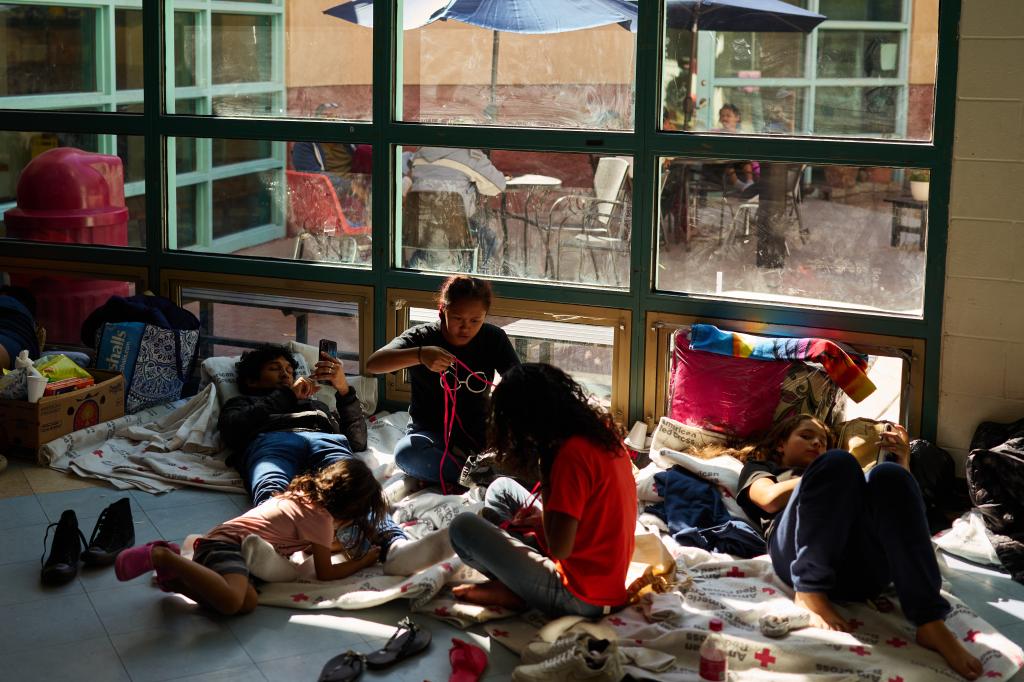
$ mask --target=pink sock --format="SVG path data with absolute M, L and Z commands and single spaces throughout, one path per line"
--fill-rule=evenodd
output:
M 118 579 L 122 581 L 130 580 L 155 569 L 152 562 L 152 548 L 159 546 L 165 547 L 180 555 L 179 545 L 161 540 L 130 548 L 118 554 L 115 564 L 115 573 Z M 177 577 L 170 571 L 160 570 L 157 575 L 158 581 L 171 579 Z
M 453 645 L 449 652 L 449 657 L 452 668 L 452 672 L 448 682 L 477 682 L 488 664 L 487 653 L 481 648 L 457 638 L 452 638 Z

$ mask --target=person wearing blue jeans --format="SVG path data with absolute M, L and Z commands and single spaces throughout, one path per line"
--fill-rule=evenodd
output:
M 596 618 L 607 612 L 603 607 L 587 603 L 573 594 L 563 583 L 563 579 L 553 560 L 545 555 L 519 535 L 502 530 L 495 523 L 509 522 L 542 513 L 542 505 L 535 501 L 531 504 L 531 493 L 513 479 L 505 477 L 494 480 L 486 491 L 484 517 L 466 513 L 455 516 L 449 528 L 451 546 L 464 562 L 494 580 L 498 580 L 529 604 L 554 617 L 565 615 L 578 615 L 588 618 Z
M 245 353 L 237 364 L 238 385 L 242 393 L 224 403 L 218 423 L 221 439 L 233 451 L 227 463 L 240 469 L 253 502 L 257 506 L 286 489 L 297 474 L 316 472 L 342 459 L 354 459 L 353 450 L 366 450 L 367 431 L 355 390 L 348 385 L 340 360 L 322 353 L 311 377 L 294 377 L 296 363 L 288 348 L 269 344 Z M 383 557 L 393 541 L 407 537 L 387 515 L 377 529 Z M 335 411 L 313 397 L 318 389 L 317 381 L 328 381 L 335 389 Z
M 893 583 L 905 616 L 917 627 L 917 643 L 941 654 L 955 671 L 969 679 L 976 679 L 982 672 L 981 663 L 967 651 L 943 622 L 951 607 L 940 594 L 941 578 L 931 541 L 921 491 L 909 470 L 909 441 L 906 430 L 900 425 L 882 434 L 879 447 L 892 454 L 892 459 L 875 465 L 866 475 L 853 455 L 843 449 L 824 451 L 829 439 L 829 428 L 813 415 L 796 415 L 780 422 L 759 445 L 753 447 L 741 473 L 737 500 L 751 518 L 761 521 L 775 573 L 795 590 L 794 601 L 811 612 L 811 625 L 831 630 L 851 631 L 850 623 L 838 613 L 831 600 L 864 600 L 877 596 Z

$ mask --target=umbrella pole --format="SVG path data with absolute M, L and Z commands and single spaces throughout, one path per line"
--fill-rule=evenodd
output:
M 493 30 L 492 56 L 490 90 L 490 101 L 486 111 L 486 115 L 493 120 L 496 120 L 497 116 L 496 91 L 500 40 L 500 34 L 498 30 Z

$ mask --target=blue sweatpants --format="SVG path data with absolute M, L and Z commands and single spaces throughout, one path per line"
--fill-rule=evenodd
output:
M 271 432 L 258 435 L 246 449 L 242 473 L 256 507 L 277 493 L 285 490 L 295 475 L 318 471 L 338 461 L 355 458 L 344 435 L 318 432 Z M 389 516 L 385 517 L 379 530 L 381 547 L 387 548 L 394 540 L 407 537 Z
M 844 450 L 831 450 L 818 457 L 805 471 L 780 518 L 769 541 L 769 552 L 776 573 L 797 591 L 823 593 L 840 600 L 862 600 L 876 596 L 893 583 L 906 617 L 916 625 L 943 619 L 951 607 L 940 594 L 941 577 L 931 542 L 920 488 L 908 470 L 894 463 L 883 463 L 873 468 L 866 476 L 854 457 Z

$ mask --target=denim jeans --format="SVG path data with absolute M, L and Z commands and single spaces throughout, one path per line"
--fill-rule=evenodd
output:
M 460 558 L 468 565 L 501 582 L 530 606 L 539 609 L 549 616 L 576 615 L 592 618 L 601 616 L 605 611 L 603 607 L 587 603 L 577 597 L 563 585 L 561 576 L 552 560 L 481 517 L 467 512 L 456 516 L 449 528 L 451 544 Z M 528 502 L 531 493 L 510 478 L 499 478 L 488 487 L 485 505 L 503 520 L 511 518 L 517 510 Z
M 893 582 L 906 618 L 917 625 L 944 618 L 951 606 L 940 594 L 941 577 L 932 546 L 920 489 L 909 471 L 895 463 L 881 463 L 865 475 L 854 457 L 846 451 L 832 450 L 818 457 L 805 471 L 779 519 L 769 542 L 769 551 L 776 574 L 798 591 L 823 593 L 840 600 L 861 600 L 876 596 Z
M 258 435 L 246 449 L 243 469 L 246 485 L 252 495 L 253 503 L 257 506 L 277 493 L 285 490 L 296 475 L 320 470 L 338 461 L 355 458 L 344 435 L 318 432 L 270 432 Z M 385 517 L 379 529 L 379 544 L 386 549 L 396 539 L 407 537 L 389 516 Z
M 395 450 L 395 465 L 407 474 L 419 480 L 431 483 L 440 483 L 442 471 L 446 485 L 457 485 L 465 459 L 463 455 L 457 455 L 450 450 L 444 457 L 444 440 L 440 434 L 424 431 L 412 431 L 397 443 Z M 444 461 L 442 470 L 442 457 Z

